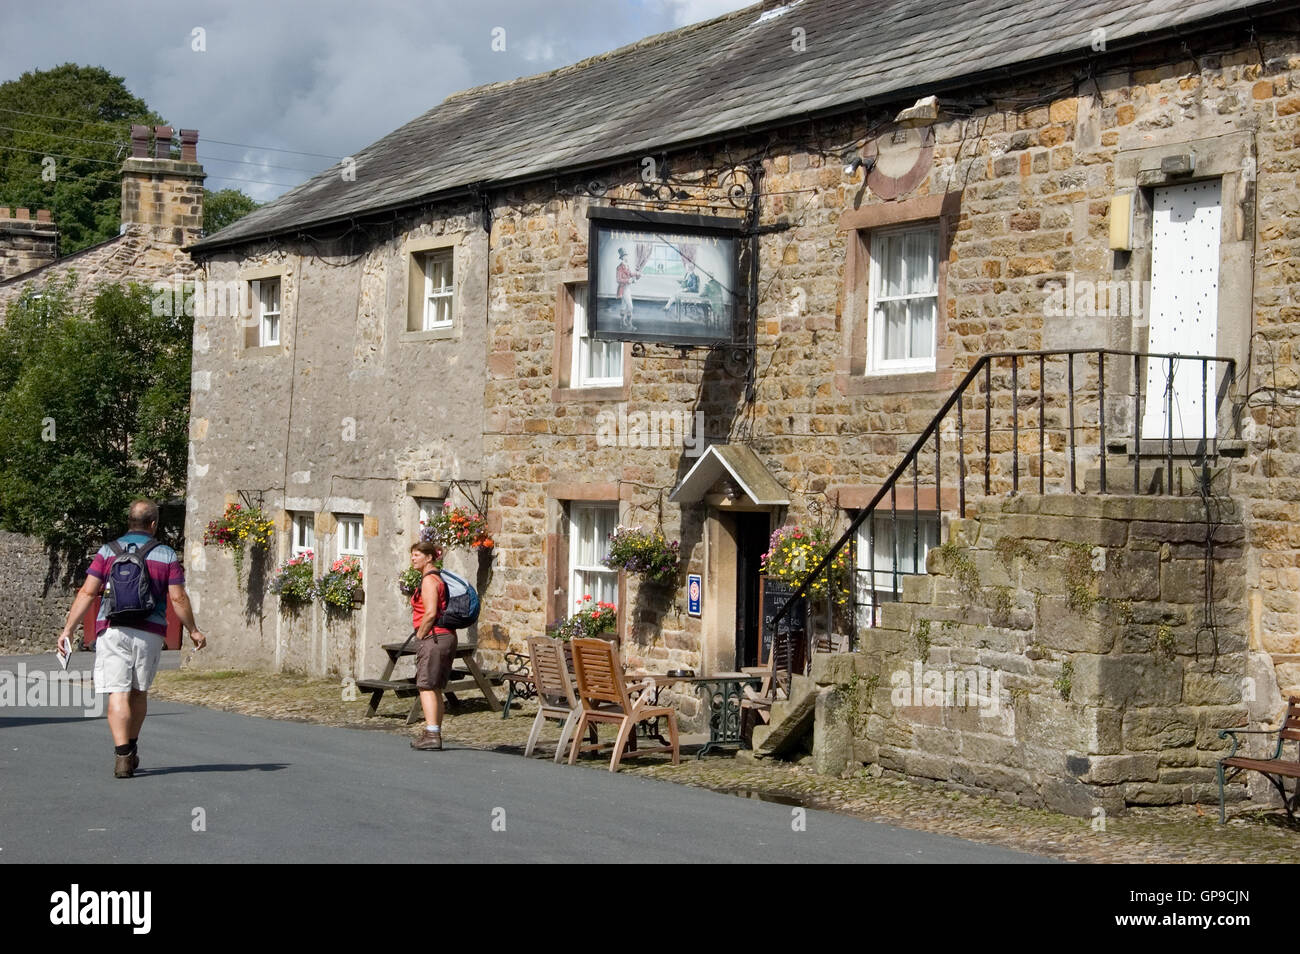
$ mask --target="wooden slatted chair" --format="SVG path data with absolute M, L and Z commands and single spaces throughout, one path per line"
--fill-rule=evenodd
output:
M 652 705 L 649 691 L 654 685 L 652 680 L 632 685 L 628 684 L 614 644 L 601 639 L 579 638 L 571 641 L 581 712 L 569 755 L 569 764 L 575 764 L 579 751 L 592 751 L 602 747 L 595 745 L 581 746 L 584 729 L 590 724 L 604 722 L 619 725 L 610 765 L 610 772 L 615 772 L 637 723 L 665 717 L 668 723 L 670 743 L 665 746 L 638 750 L 637 755 L 658 752 L 671 752 L 674 764 L 679 764 L 679 738 L 675 711 L 672 707 Z M 640 691 L 640 697 L 634 702 L 631 695 Z
M 555 719 L 564 722 L 553 761 L 559 764 L 580 717 L 581 711 L 566 661 L 564 641 L 549 637 L 530 637 L 528 641 L 531 658 L 532 677 L 538 701 L 538 711 L 525 748 L 525 757 L 531 757 L 546 719 Z
M 747 713 L 755 719 L 767 724 L 770 720 L 771 708 L 774 702 L 789 698 L 790 681 L 796 662 L 796 648 L 805 637 L 801 631 L 775 634 L 768 671 L 758 690 L 746 685 L 743 690 L 744 696 L 741 701 L 742 719 Z
M 1228 756 L 1220 760 L 1217 769 L 1220 809 L 1220 824 L 1225 823 L 1225 784 L 1242 771 L 1255 771 L 1263 774 L 1279 792 L 1289 820 L 1294 821 L 1296 812 L 1300 807 L 1300 697 L 1293 696 L 1289 698 L 1288 706 L 1278 728 L 1257 730 L 1239 729 L 1227 729 L 1219 732 L 1219 739 L 1231 737 L 1233 744 Z M 1246 734 L 1277 735 L 1271 756 L 1263 759 L 1248 758 L 1236 755 L 1241 741 L 1236 736 Z M 1297 742 L 1297 759 L 1284 759 L 1283 746 L 1286 741 Z M 1289 797 L 1285 787 L 1285 778 L 1297 779 L 1292 793 Z M 1233 769 L 1229 775 L 1225 769 Z

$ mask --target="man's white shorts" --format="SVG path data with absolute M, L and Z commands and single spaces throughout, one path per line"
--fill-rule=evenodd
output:
M 152 684 L 164 644 L 163 636 L 135 628 L 110 626 L 97 638 L 94 671 L 94 682 L 97 693 L 125 692 L 133 689 L 147 691 Z

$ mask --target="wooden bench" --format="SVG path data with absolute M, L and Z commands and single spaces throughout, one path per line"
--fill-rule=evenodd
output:
M 415 654 L 414 641 L 409 638 L 405 642 L 384 644 L 382 647 L 390 659 L 380 678 L 357 680 L 357 689 L 371 694 L 366 716 L 375 716 L 380 702 L 385 692 L 392 692 L 399 698 L 415 697 L 407 721 L 408 726 L 423 718 L 414 679 L 393 679 L 392 674 L 400 657 Z M 493 682 L 499 685 L 501 681 L 499 674 L 483 672 L 474 658 L 476 643 L 458 641 L 455 656 L 455 664 L 443 693 L 450 704 L 457 704 L 455 692 L 477 689 L 482 693 L 492 711 L 500 711 L 501 705 L 492 689 Z
M 1225 784 L 1242 771 L 1255 771 L 1263 774 L 1280 793 L 1289 820 L 1294 821 L 1296 811 L 1300 806 L 1300 697 L 1291 697 L 1279 728 L 1256 730 L 1228 729 L 1219 732 L 1219 738 L 1232 737 L 1233 745 L 1227 757 L 1219 760 L 1217 772 L 1218 777 L 1221 825 L 1225 822 Z M 1277 735 L 1271 757 L 1261 759 L 1248 758 L 1236 755 L 1240 742 L 1237 736 L 1246 734 Z M 1282 758 L 1285 741 L 1297 741 L 1297 758 L 1292 760 Z M 1297 779 L 1293 794 L 1288 797 L 1285 787 L 1285 778 Z M 1225 769 L 1233 769 L 1230 775 L 1225 773 Z

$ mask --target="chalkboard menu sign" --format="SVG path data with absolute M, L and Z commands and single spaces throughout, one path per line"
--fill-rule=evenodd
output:
M 759 665 L 768 665 L 776 629 L 776 617 L 789 598 L 794 595 L 795 587 L 782 581 L 765 576 L 760 578 L 760 609 L 761 623 Z M 807 599 L 803 596 L 780 620 L 779 628 L 782 635 L 794 632 L 806 633 Z

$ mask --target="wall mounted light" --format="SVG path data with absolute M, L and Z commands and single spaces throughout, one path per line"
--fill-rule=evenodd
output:
M 1134 200 L 1135 196 L 1133 192 L 1122 192 L 1114 195 L 1111 199 L 1109 213 L 1109 249 L 1117 251 L 1131 251 L 1133 246 L 1132 237 L 1133 230 Z
M 877 162 L 876 157 L 872 156 L 867 157 L 857 156 L 843 168 L 845 176 L 853 176 L 860 167 L 864 169 L 868 175 L 875 167 Z

